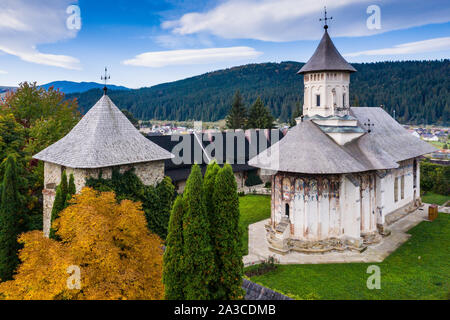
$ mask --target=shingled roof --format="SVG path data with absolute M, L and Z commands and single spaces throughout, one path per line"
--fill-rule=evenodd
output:
M 172 154 L 160 147 L 143 136 L 114 104 L 109 97 L 105 94 L 67 135 L 57 142 L 35 155 L 33 158 L 71 168 L 98 168 L 162 160 L 173 158 Z
M 299 74 L 303 74 L 308 72 L 323 71 L 339 71 L 356 72 L 356 69 L 354 68 L 343 58 L 334 45 L 326 29 L 325 30 L 324 34 L 316 50 L 313 55 L 305 65 L 300 69 Z
M 381 108 L 356 107 L 351 109 L 351 114 L 358 120 L 360 128 L 369 119 L 374 125 L 370 133 L 366 133 L 360 137 L 342 146 L 338 144 L 325 133 L 311 120 L 305 120 L 290 130 L 282 140 L 249 161 L 249 165 L 265 169 L 287 172 L 293 172 L 309 174 L 336 174 L 353 173 L 376 170 L 399 168 L 398 162 L 433 152 L 437 149 L 412 135 Z

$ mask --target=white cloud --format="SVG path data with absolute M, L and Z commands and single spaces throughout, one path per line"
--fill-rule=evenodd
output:
M 135 66 L 154 67 L 161 67 L 173 65 L 202 64 L 212 63 L 222 61 L 226 61 L 238 59 L 255 58 L 263 54 L 250 47 L 230 47 L 228 48 L 216 48 L 198 49 L 176 50 L 167 51 L 149 52 L 141 54 L 130 60 L 123 61 L 123 64 Z
M 42 0 L 38 1 L 20 0 L 1 0 L 0 21 L 0 50 L 8 54 L 17 56 L 21 59 L 28 62 L 71 69 L 80 69 L 79 60 L 71 56 L 39 52 L 37 45 L 52 43 L 63 40 L 73 38 L 77 35 L 77 30 L 69 30 L 65 24 L 69 16 L 66 12 L 67 6 L 78 3 L 76 0 Z
M 379 2 L 372 0 L 341 0 L 337 1 L 285 0 L 227 0 L 207 12 L 192 12 L 185 14 L 177 20 L 167 21 L 162 24 L 163 28 L 171 30 L 174 34 L 187 35 L 201 33 L 207 33 L 230 39 L 253 39 L 279 42 L 283 41 L 306 40 L 319 38 L 322 32 L 318 19 L 323 16 L 323 8 L 326 4 L 330 15 L 334 17 L 330 25 L 330 29 L 334 36 L 364 36 L 421 25 L 446 22 L 450 20 L 450 6 L 446 5 L 445 0 L 386 0 Z M 377 4 L 381 7 L 381 30 L 369 30 L 365 24 L 369 16 L 366 12 L 367 6 Z
M 412 54 L 450 50 L 450 37 L 444 37 L 440 38 L 437 38 L 414 42 L 406 43 L 394 46 L 394 47 L 363 51 L 345 54 L 344 56 L 349 57 L 355 57 L 365 55 L 365 56 L 380 55 L 397 55 Z
M 0 70 L 0 74 L 8 74 L 8 72 L 3 70 Z

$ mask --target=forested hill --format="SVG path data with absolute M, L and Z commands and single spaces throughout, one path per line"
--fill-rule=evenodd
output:
M 138 118 L 146 120 L 152 119 L 171 120 L 194 120 L 213 121 L 225 118 L 231 104 L 232 97 L 236 90 L 240 90 L 247 105 L 253 103 L 259 95 L 266 105 L 271 109 L 274 116 L 284 121 L 289 119 L 297 103 L 303 104 L 303 77 L 296 74 L 303 64 L 295 62 L 251 64 L 218 71 L 170 83 L 129 91 L 109 91 L 109 95 L 120 109 L 126 108 Z M 448 124 L 450 120 L 450 59 L 438 61 L 413 61 L 352 64 L 359 71 L 351 76 L 350 99 L 352 106 L 378 106 L 383 105 L 392 115 L 395 108 L 397 118 L 402 122 L 436 124 Z M 93 90 L 79 94 L 70 94 L 69 98 L 78 97 L 82 112 L 87 112 L 103 93 L 99 90 Z

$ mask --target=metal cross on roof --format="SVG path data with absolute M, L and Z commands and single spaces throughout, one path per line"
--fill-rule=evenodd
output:
M 364 123 L 364 126 L 368 127 L 368 133 L 371 133 L 372 132 L 371 127 L 375 127 L 374 126 L 373 122 L 372 124 L 369 118 L 367 121 L 367 123 Z
M 104 86 L 103 91 L 104 89 L 104 93 L 106 96 L 107 88 L 107 83 L 109 79 L 110 81 L 110 74 L 109 76 L 106 66 L 105 68 L 105 75 L 103 76 L 101 76 L 101 80 L 104 81 Z
M 329 17 L 328 19 L 327 14 L 326 5 L 324 8 L 324 18 L 319 19 L 319 21 L 324 21 L 325 25 L 324 23 L 324 28 L 325 30 L 328 29 L 327 21 L 330 20 L 334 19 L 332 18 L 334 17 Z

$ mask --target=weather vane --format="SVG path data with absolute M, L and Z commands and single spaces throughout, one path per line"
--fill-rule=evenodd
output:
M 369 118 L 367 122 L 368 123 L 364 123 L 364 126 L 368 127 L 368 133 L 371 133 L 372 132 L 371 127 L 375 127 L 374 126 L 373 122 L 372 124 Z
M 334 19 L 333 18 L 333 17 L 328 18 L 327 15 L 326 5 L 324 8 L 324 18 L 319 19 L 319 21 L 324 21 L 325 25 L 324 23 L 324 28 L 325 30 L 328 29 L 327 21 L 330 20 Z
M 109 79 L 110 81 L 110 74 L 109 76 L 106 66 L 105 68 L 105 75 L 103 76 L 101 76 L 101 80 L 104 81 L 104 87 L 103 89 L 104 91 L 105 96 L 107 92 L 107 83 Z

